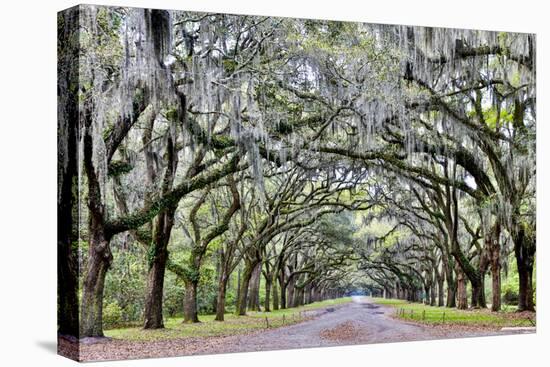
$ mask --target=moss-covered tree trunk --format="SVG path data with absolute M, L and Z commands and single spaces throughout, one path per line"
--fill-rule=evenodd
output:
M 444 291 L 444 277 L 439 275 L 437 283 L 438 293 L 437 303 L 438 307 L 443 307 L 444 305 L 445 292 Z
M 58 172 L 57 221 L 57 276 L 58 298 L 58 332 L 63 335 L 79 336 L 78 263 L 78 212 L 79 208 L 78 193 L 78 128 L 79 120 L 78 87 L 79 80 L 78 55 L 79 42 L 78 38 L 72 37 L 79 27 L 79 7 L 60 13 L 58 32 L 58 101 L 59 105 L 58 124 L 58 159 L 57 168 Z
M 299 288 L 295 286 L 294 288 L 294 292 L 292 304 L 292 307 L 297 307 L 301 305 L 303 298 L 303 288 Z
M 287 301 L 286 294 L 287 293 L 286 288 L 286 282 L 284 276 L 284 271 L 281 269 L 279 272 L 278 281 L 279 279 L 280 291 L 280 308 L 282 309 L 286 309 L 287 305 Z
M 164 279 L 168 257 L 168 247 L 174 222 L 174 216 L 178 205 L 175 204 L 168 207 L 165 211 L 158 214 L 154 222 L 152 234 L 152 242 L 149 246 L 148 255 L 149 266 L 147 287 L 144 316 L 144 329 L 156 329 L 164 327 L 163 320 L 163 297 Z M 175 170 L 177 166 L 177 153 L 174 143 L 175 137 L 171 137 L 168 141 L 168 166 L 165 173 L 163 181 L 162 194 L 166 194 L 171 189 L 175 174 Z
M 456 307 L 456 292 L 457 286 L 455 278 L 454 280 L 453 270 L 451 269 L 446 271 L 446 277 L 445 277 L 447 288 L 446 301 L 445 306 L 448 307 Z
M 514 242 L 514 251 L 515 253 L 519 279 L 519 288 L 518 311 L 535 311 L 534 294 L 532 282 L 535 248 L 535 240 L 533 235 L 529 235 L 524 225 L 518 225 L 520 228 L 512 234 Z
M 456 272 L 457 278 L 456 276 L 457 286 L 457 303 L 456 307 L 459 309 L 467 309 L 468 307 L 467 286 L 466 277 L 464 273 L 459 266 L 456 266 Z
M 83 287 L 80 328 L 80 337 L 103 337 L 102 318 L 105 277 L 112 261 L 112 256 L 109 245 L 109 241 L 105 237 L 101 230 L 94 229 L 94 225 L 89 228 L 93 233 L 90 240 L 89 246 L 89 256 L 83 283 Z
M 219 277 L 218 284 L 218 288 L 216 300 L 216 314 L 215 321 L 224 321 L 225 307 L 226 297 L 227 283 L 229 278 L 222 269 Z
M 291 277 L 291 279 L 289 279 L 287 287 L 286 286 L 287 293 L 286 298 L 287 296 L 288 307 L 294 307 L 294 302 L 295 282 L 294 277 Z
M 492 296 L 491 311 L 500 311 L 501 307 L 501 281 L 500 264 L 493 263 L 495 264 L 491 264 L 492 288 Z
M 431 285 L 427 284 L 424 287 L 424 291 L 425 295 L 423 301 L 426 304 L 430 304 L 431 287 Z
M 500 253 L 501 249 L 499 240 L 500 236 L 500 227 L 497 223 L 493 229 L 490 237 L 486 241 L 486 248 L 487 248 L 491 274 L 492 288 L 492 294 L 491 311 L 500 311 L 501 307 L 501 274 Z
M 254 311 L 260 311 L 259 295 L 259 291 L 261 274 L 261 263 L 258 263 L 255 267 L 253 271 L 251 279 L 249 284 L 248 305 L 248 309 Z
M 175 212 L 177 208 L 177 201 L 169 205 L 164 212 L 159 213 L 153 226 L 152 241 L 149 250 L 149 267 L 144 316 L 144 329 L 150 329 L 163 328 L 163 297 L 164 279 L 168 257 L 168 245 L 174 221 Z M 150 42 L 152 42 L 156 60 L 156 66 L 160 69 L 164 69 L 164 75 L 171 81 L 171 76 L 164 63 L 165 56 L 170 52 L 171 24 L 169 11 L 153 9 L 145 11 L 145 21 Z M 177 132 L 177 127 L 171 130 L 167 140 L 166 153 L 166 166 L 160 187 L 161 195 L 166 195 L 172 189 L 178 163 Z M 150 144 L 154 127 L 154 115 L 149 124 L 149 128 L 145 131 L 143 142 L 149 176 L 150 184 L 154 184 L 156 174 Z M 184 120 L 185 106 L 185 98 L 180 94 L 180 101 L 179 112 L 175 118 L 171 118 L 170 122 L 174 127 Z
M 485 276 L 480 271 L 475 269 L 459 248 L 458 245 L 454 245 L 453 251 L 453 255 L 456 260 L 458 266 L 460 266 L 460 270 L 465 274 L 470 281 L 472 288 L 472 307 L 477 308 L 485 308 L 486 306 L 483 277 Z
M 311 303 L 312 294 L 311 289 L 312 291 L 311 283 L 309 283 L 305 286 L 304 291 L 303 304 L 307 304 Z
M 271 310 L 271 291 L 273 280 L 271 276 L 267 276 L 266 278 L 265 276 L 265 291 L 264 308 L 264 312 L 270 312 Z
M 534 311 L 533 290 L 532 286 L 532 282 L 533 266 L 529 264 L 529 262 L 523 259 L 516 260 L 518 269 L 519 285 L 518 311 Z
M 163 320 L 163 310 L 162 306 L 163 294 L 163 281 L 165 273 L 166 257 L 166 251 L 162 251 L 165 253 L 159 253 L 155 256 L 158 258 L 151 264 L 148 274 L 146 299 L 145 303 L 144 320 L 144 329 L 156 329 L 164 327 Z
M 106 275 L 112 261 L 112 256 L 110 248 L 110 242 L 111 236 L 106 234 L 105 221 L 105 208 L 103 200 L 101 179 L 102 175 L 99 167 L 95 167 L 93 158 L 94 154 L 93 135 L 99 133 L 93 129 L 93 114 L 94 107 L 92 101 L 87 101 L 83 113 L 84 119 L 83 144 L 83 157 L 88 185 L 88 195 L 89 225 L 88 230 L 89 246 L 88 257 L 84 276 L 81 306 L 80 337 L 99 337 L 103 336 L 102 322 L 103 294 Z
M 435 282 L 433 282 L 430 291 L 430 306 L 435 306 L 437 302 L 436 299 L 437 299 L 437 295 L 436 291 L 437 287 Z
M 173 227 L 175 210 L 172 208 L 166 212 L 159 214 L 156 220 L 154 232 L 154 242 L 150 245 L 149 258 L 149 266 L 147 288 L 144 316 L 144 329 L 156 329 L 164 327 L 163 320 L 163 292 L 164 280 L 168 255 L 167 249 L 172 227 Z
M 241 316 L 246 315 L 247 302 L 248 298 L 248 292 L 249 286 L 253 271 L 258 263 L 256 262 L 245 259 L 245 265 L 241 277 L 241 281 L 239 287 L 239 291 L 237 297 L 236 312 L 235 310 L 236 315 Z
M 184 323 L 195 323 L 199 322 L 197 304 L 197 299 L 198 279 L 196 280 L 189 280 L 185 281 L 185 288 L 184 311 Z
M 271 289 L 271 291 L 273 295 L 273 310 L 276 311 L 279 309 L 279 290 L 277 287 L 277 279 L 272 279 L 271 284 L 272 284 Z

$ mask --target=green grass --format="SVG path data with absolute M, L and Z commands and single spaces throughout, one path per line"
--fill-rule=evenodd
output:
M 305 318 L 304 311 L 330 307 L 350 302 L 352 297 L 342 298 L 318 302 L 295 308 L 284 309 L 270 312 L 250 312 L 245 316 L 236 316 L 233 314 L 226 314 L 224 322 L 214 321 L 215 315 L 204 315 L 198 316 L 201 322 L 192 324 L 183 323 L 183 318 L 179 317 L 165 319 L 165 328 L 156 330 L 144 330 L 140 327 L 136 327 L 118 328 L 109 330 L 105 330 L 105 335 L 112 338 L 136 341 L 143 341 L 166 340 L 191 337 L 206 337 L 242 334 L 262 329 L 267 329 L 267 322 L 271 328 L 298 323 Z
M 342 298 L 334 299 L 317 302 L 302 306 L 294 308 L 280 309 L 275 311 L 269 312 L 248 312 L 247 314 L 253 317 L 260 317 L 264 318 L 266 316 L 273 318 L 280 318 L 284 315 L 288 317 L 300 312 L 305 311 L 328 307 L 331 307 L 351 302 L 353 298 L 349 297 L 344 297 Z
M 453 308 L 430 306 L 418 303 L 409 303 L 408 301 L 393 299 L 373 298 L 374 302 L 378 304 L 390 306 L 396 309 L 395 317 L 402 319 L 429 324 L 441 324 L 496 327 L 533 326 L 533 324 L 526 315 L 515 314 L 513 308 L 509 308 L 502 312 L 492 312 L 486 309 L 460 310 Z M 533 316 L 531 321 L 536 322 Z

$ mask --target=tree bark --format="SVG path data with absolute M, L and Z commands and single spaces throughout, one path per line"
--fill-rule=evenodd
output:
M 457 277 L 457 306 L 455 306 L 459 309 L 467 309 L 468 307 L 467 292 L 466 282 L 466 278 L 464 272 L 457 265 L 456 269 Z
M 253 271 L 256 265 L 253 262 L 245 261 L 245 266 L 241 278 L 241 282 L 239 285 L 239 290 L 237 298 L 236 311 L 236 315 L 241 316 L 246 315 L 246 309 L 248 296 L 248 292 L 249 286 Z
M 491 311 L 500 311 L 501 307 L 501 278 L 500 249 L 501 251 L 499 239 L 500 235 L 500 228 L 497 224 L 493 230 L 490 237 L 486 243 L 486 247 L 488 251 L 492 282 L 492 294 Z
M 425 295 L 423 299 L 423 303 L 428 305 L 430 304 L 431 294 L 431 285 L 425 285 L 424 290 Z
M 184 312 L 184 323 L 198 323 L 199 321 L 198 317 L 197 302 L 197 296 L 198 280 L 186 280 L 185 283 L 185 289 Z
M 534 261 L 535 248 L 534 239 L 528 238 L 524 226 L 520 226 L 519 230 L 513 233 L 514 245 L 514 250 L 516 258 L 519 280 L 519 290 L 518 311 L 534 311 L 534 294 L 532 284 L 533 267 Z
M 493 264 L 491 265 L 492 285 L 492 298 L 491 311 L 500 311 L 501 307 L 501 282 L 500 265 Z
M 303 288 L 299 288 L 295 287 L 294 290 L 294 296 L 293 303 L 293 307 L 298 307 L 302 305 L 303 303 L 303 294 L 304 296 Z
M 215 279 L 220 279 L 222 271 L 221 266 L 221 255 L 219 249 L 217 252 L 216 261 L 215 259 L 216 264 Z M 212 312 L 217 315 L 217 310 L 218 298 L 217 295 L 212 301 Z
M 237 271 L 237 275 L 236 290 L 237 299 L 236 300 L 236 305 L 235 305 L 237 308 L 238 299 L 239 301 L 239 296 L 241 292 L 241 275 L 242 271 L 240 266 Z
M 162 311 L 163 289 L 166 261 L 166 255 L 161 255 L 164 259 L 162 260 L 158 259 L 153 262 L 149 271 L 148 277 L 146 298 L 144 316 L 144 329 L 155 329 L 164 328 Z
M 287 301 L 286 294 L 287 292 L 286 287 L 286 283 L 284 277 L 284 272 L 281 268 L 279 276 L 280 294 L 281 295 L 280 299 L 280 303 L 281 309 L 285 309 L 287 306 Z
M 252 311 L 260 311 L 259 296 L 259 292 L 261 273 L 261 262 L 255 266 L 253 271 L 251 279 L 249 283 L 248 305 L 248 309 Z
M 437 303 L 438 307 L 443 307 L 444 305 L 444 279 L 442 276 L 438 278 L 438 299 Z
M 58 39 L 58 101 L 60 109 L 58 116 L 58 160 L 57 164 L 58 178 L 57 215 L 57 277 L 58 299 L 58 334 L 79 337 L 78 263 L 78 255 L 77 251 L 79 222 L 78 217 L 79 204 L 78 197 L 78 131 L 79 117 L 78 88 L 73 87 L 79 83 L 78 51 L 79 42 L 75 40 L 71 41 L 72 34 L 78 31 L 79 23 L 79 9 L 75 8 L 61 13 L 64 26 L 59 28 Z
M 88 184 L 88 194 L 89 226 L 88 230 L 89 246 L 87 265 L 84 277 L 81 307 L 80 337 L 103 337 L 102 321 L 103 293 L 106 274 L 112 262 L 112 255 L 110 249 L 110 236 L 107 236 L 105 228 L 105 209 L 102 199 L 102 189 L 96 168 L 93 162 L 93 134 L 98 132 L 93 131 L 92 103 L 88 102 L 85 107 L 84 112 L 85 127 L 83 141 L 84 165 L 86 172 Z
M 277 280 L 275 279 L 273 280 L 272 281 L 272 290 L 273 306 L 273 310 L 279 310 L 279 293 L 277 285 Z
M 271 297 L 272 280 L 271 276 L 266 276 L 268 277 L 265 277 L 266 282 L 265 285 L 265 291 L 264 308 L 264 312 L 270 312 L 271 310 L 270 304 L 271 302 Z
M 154 241 L 151 245 L 149 256 L 149 267 L 147 289 L 144 316 L 144 329 L 156 329 L 164 327 L 163 320 L 163 291 L 164 279 L 168 257 L 168 251 L 167 249 L 172 229 L 174 222 L 175 208 L 172 208 L 166 212 L 159 214 L 156 220 L 154 235 Z
M 532 282 L 532 277 L 533 267 L 528 265 L 527 261 L 521 259 L 517 261 L 519 280 L 519 290 L 518 311 L 534 311 L 533 295 Z
M 294 280 L 292 279 L 290 279 L 286 288 L 287 292 L 287 295 L 286 295 L 288 302 L 288 306 L 290 307 L 294 307 L 294 303 L 293 305 L 294 299 Z
M 430 296 L 430 304 L 431 306 L 435 306 L 436 304 L 437 293 L 436 295 L 437 282 L 439 281 L 437 277 L 437 269 L 433 269 L 434 274 L 434 281 L 432 282 Z
M 303 304 L 307 305 L 308 304 L 312 302 L 312 287 L 311 283 L 308 283 L 308 285 L 306 285 L 304 291 Z
M 217 300 L 216 309 L 216 314 L 215 321 L 224 321 L 225 307 L 225 302 L 227 285 L 228 277 L 222 272 L 219 279 L 218 286 Z
M 447 290 L 446 307 L 456 307 L 456 290 L 457 286 L 456 282 L 453 278 L 449 279 L 451 280 L 447 279 Z
M 105 239 L 103 233 L 99 230 L 94 231 L 92 225 L 91 229 L 94 234 L 90 242 L 88 264 L 84 279 L 82 301 L 80 329 L 80 337 L 103 337 L 102 323 L 103 295 L 106 274 L 112 262 L 112 255 L 109 246 L 109 241 Z

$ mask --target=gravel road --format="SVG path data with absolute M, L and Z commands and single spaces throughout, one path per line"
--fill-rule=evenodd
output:
M 391 315 L 395 309 L 374 304 L 366 297 L 354 297 L 352 302 L 335 307 L 312 312 L 310 320 L 289 326 L 242 335 L 222 337 L 177 339 L 168 341 L 148 342 L 134 342 L 115 340 L 80 345 L 80 356 L 82 360 L 108 360 L 224 353 L 301 348 L 322 347 L 345 345 L 412 341 L 423 340 L 513 334 L 517 331 L 464 330 L 453 328 L 445 328 L 429 327 L 393 319 Z
M 344 305 L 331 312 L 322 311 L 320 315 L 312 320 L 286 327 L 260 333 L 253 336 L 243 336 L 237 339 L 233 347 L 235 351 L 264 350 L 301 348 L 361 344 L 396 342 L 450 338 L 497 335 L 503 334 L 503 332 L 495 331 L 447 330 L 419 325 L 394 319 L 390 315 L 394 313 L 395 309 L 374 304 L 366 297 L 354 297 L 353 302 Z

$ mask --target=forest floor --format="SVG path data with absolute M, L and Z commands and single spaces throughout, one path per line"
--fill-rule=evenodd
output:
M 362 344 L 396 342 L 450 338 L 503 335 L 527 332 L 511 330 L 503 331 L 498 326 L 470 327 L 450 324 L 440 325 L 431 324 L 427 325 L 417 322 L 406 321 L 396 318 L 397 308 L 391 305 L 383 305 L 368 297 L 354 297 L 352 302 L 341 303 L 330 307 L 312 309 L 302 314 L 303 318 L 288 326 L 272 327 L 237 335 L 190 337 L 155 340 L 130 340 L 107 338 L 89 343 L 80 342 L 80 359 L 86 361 L 111 360 L 154 357 L 164 357 L 190 355 L 257 351 Z M 60 348 L 68 347 L 67 341 L 60 340 Z

